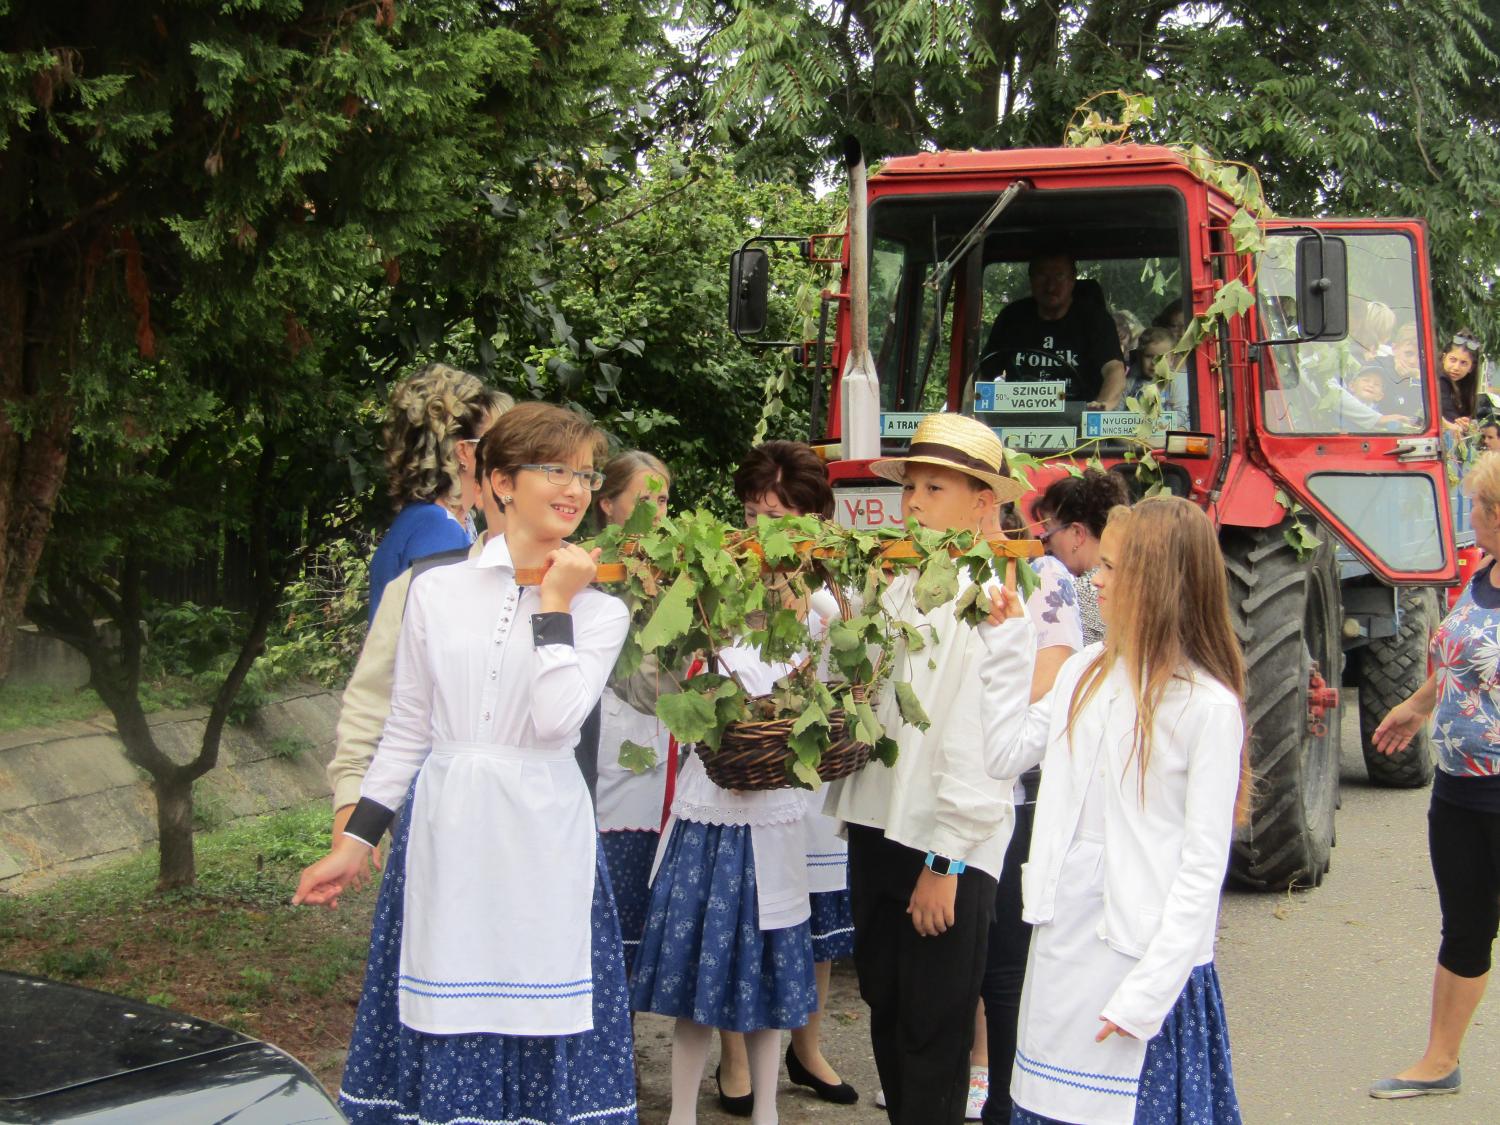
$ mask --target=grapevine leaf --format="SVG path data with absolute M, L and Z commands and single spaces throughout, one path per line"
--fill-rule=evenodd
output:
M 854 709 L 854 728 L 853 733 L 856 740 L 873 746 L 886 732 L 878 720 L 870 703 L 863 701 L 856 701 Z
M 643 774 L 654 768 L 657 763 L 657 755 L 654 748 L 641 745 L 629 740 L 623 740 L 620 745 L 619 754 L 620 765 L 635 774 Z
M 822 780 L 817 771 L 816 767 L 805 762 L 801 758 L 795 757 L 789 761 L 790 771 L 795 780 L 807 788 L 815 791 L 821 787 Z
M 685 571 L 679 574 L 666 594 L 660 601 L 640 634 L 639 640 L 641 649 L 650 653 L 686 634 L 692 623 L 692 599 L 696 591 L 696 586 L 690 574 Z
M 815 725 L 819 725 L 825 728 L 828 726 L 828 718 L 824 711 L 815 703 L 809 703 L 806 708 L 794 723 L 791 731 L 791 735 L 797 735 Z
M 682 743 L 703 741 L 715 727 L 716 710 L 712 699 L 696 691 L 685 691 L 662 696 L 656 701 L 656 715 Z
M 914 589 L 914 602 L 921 613 L 928 613 L 939 606 L 953 600 L 958 594 L 958 576 L 956 564 L 944 549 L 933 552 L 924 562 Z
M 925 732 L 930 725 L 930 720 L 910 683 L 897 681 L 894 686 L 898 708 L 904 721 L 920 730 Z
M 646 496 L 641 496 L 622 529 L 624 535 L 634 535 L 638 536 L 651 530 L 655 523 L 658 513 L 655 503 Z

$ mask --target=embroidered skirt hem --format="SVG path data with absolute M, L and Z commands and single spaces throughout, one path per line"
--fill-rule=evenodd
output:
M 649 906 L 651 870 L 659 843 L 660 833 L 656 831 L 620 829 L 600 833 L 600 840 L 619 918 L 627 976 L 632 972 L 644 929 Z
M 1216 1125 L 1241 1125 L 1241 1113 L 1234 1087 L 1227 1024 L 1220 985 L 1213 963 L 1196 967 L 1159 1033 L 1149 1041 L 1136 1097 L 1134 1125 L 1185 1125 L 1208 1121 Z M 1011 1125 L 1075 1125 L 1036 1115 L 1018 1104 L 1012 1108 Z M 1057 1080 L 1086 1081 L 1087 1075 L 1063 1076 Z M 1017 1067 L 1026 1066 L 1025 1060 L 1018 1056 Z
M 398 1017 L 398 976 L 409 826 L 404 815 L 396 830 L 377 904 L 367 969 L 339 1099 L 341 1110 L 354 1125 L 458 1125 L 479 1121 L 518 1125 L 584 1122 L 594 1125 L 633 1125 L 637 1124 L 633 1047 L 618 923 L 603 856 L 599 853 L 592 905 L 593 1030 L 568 1035 L 526 1036 L 487 1034 L 428 1035 L 403 1026 Z
M 854 928 L 848 888 L 839 891 L 815 892 L 810 895 L 811 913 L 810 923 L 814 962 L 820 963 L 849 958 L 853 956 Z

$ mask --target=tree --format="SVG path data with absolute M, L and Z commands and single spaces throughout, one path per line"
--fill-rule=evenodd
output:
M 684 21 L 700 34 L 689 39 L 673 86 L 756 173 L 811 181 L 846 131 L 858 135 L 872 156 L 928 149 L 1060 144 L 1075 107 L 1099 90 L 1123 89 L 1154 96 L 1157 111 L 1131 138 L 1201 144 L 1222 157 L 1260 168 L 1273 207 L 1286 214 L 1418 215 L 1431 223 L 1436 294 L 1443 319 L 1500 340 L 1492 283 L 1500 254 L 1496 198 L 1500 193 L 1500 99 L 1497 95 L 1497 28 L 1483 0 L 1391 4 L 1381 0 L 1345 0 L 1314 6 L 1283 0 L 1249 3 L 998 0 L 851 0 L 844 4 L 783 0 L 689 4 Z M 685 77 L 701 66 L 708 79 Z
M 426 310 L 449 308 L 511 264 L 502 249 L 518 230 L 550 221 L 540 206 L 521 213 L 496 201 L 550 196 L 561 156 L 631 129 L 633 90 L 641 70 L 639 10 L 572 1 L 504 6 L 443 0 L 399 10 L 393 3 L 187 1 L 99 8 L 35 3 L 1 8 L 4 144 L 0 157 L 0 305 L 8 319 L 0 350 L 0 519 L 6 533 L 0 636 L 29 599 L 31 617 L 86 653 L 93 684 L 114 712 L 128 758 L 151 775 L 158 806 L 163 887 L 192 883 L 191 782 L 213 767 L 227 713 L 262 645 L 281 590 L 302 555 L 331 533 L 336 502 L 351 489 L 348 465 L 333 452 L 362 404 L 376 399 L 405 357 L 446 345 L 447 323 L 427 336 Z M 215 696 L 203 742 L 191 762 L 173 762 L 156 747 L 139 704 L 145 562 L 205 550 L 229 532 L 251 553 L 252 599 L 244 634 Z M 414 305 L 404 275 L 433 279 L 425 301 Z M 48 538 L 58 498 L 70 518 Z
M 0 675 L 48 533 L 68 462 L 70 432 L 82 393 L 98 393 L 112 375 L 89 361 L 89 343 L 125 318 L 133 326 L 139 355 L 148 361 L 172 349 L 152 315 L 171 294 L 185 293 L 184 324 L 205 333 L 253 306 L 275 325 L 255 343 L 293 357 L 310 343 L 309 311 L 337 291 L 370 315 L 405 266 L 440 260 L 449 248 L 497 243 L 485 184 L 516 196 L 547 187 L 547 154 L 626 127 L 642 55 L 631 37 L 649 30 L 628 3 L 603 7 L 578 0 L 496 6 L 477 0 L 440 0 L 398 9 L 393 0 L 355 3 L 338 0 L 178 0 L 110 6 L 29 1 L 0 5 L 0 216 Z M 92 299 L 102 270 L 122 274 L 128 299 L 107 305 Z M 96 384 L 79 386 L 85 368 Z

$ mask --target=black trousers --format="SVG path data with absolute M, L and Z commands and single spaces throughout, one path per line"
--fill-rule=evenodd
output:
M 1467 808 L 1433 797 L 1429 811 L 1429 849 L 1441 909 L 1442 937 L 1437 959 L 1441 966 L 1460 978 L 1477 978 L 1491 971 L 1492 947 L 1500 928 L 1500 815 Z
M 1027 962 L 1032 927 L 1023 921 L 1020 869 L 1029 854 L 1035 805 L 1026 804 L 1017 806 L 1015 825 L 997 889 L 994 920 L 991 926 L 981 993 L 985 1006 L 990 1081 L 988 1097 L 982 1114 L 983 1125 L 1009 1125 L 1012 1106 L 1009 1089 L 1017 1041 L 1020 1001 Z
M 887 840 L 881 830 L 849 825 L 849 881 L 855 934 L 854 959 L 862 996 L 870 1008 L 872 1047 L 891 1125 L 960 1125 L 964 1118 L 975 1012 L 988 951 L 988 935 L 997 883 L 992 876 L 972 869 L 958 876 L 954 925 L 937 937 L 920 936 L 906 911 L 926 854 Z

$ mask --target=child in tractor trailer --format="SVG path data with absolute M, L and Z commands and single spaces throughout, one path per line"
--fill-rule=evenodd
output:
M 984 663 L 983 715 L 987 768 L 996 777 L 1012 777 L 1042 762 L 1030 855 L 1023 876 L 1024 918 L 1035 926 L 1024 986 L 1012 1089 L 1014 1125 L 1062 1122 L 1095 1125 L 1237 1125 L 1241 1118 L 1233 1083 L 1226 1021 L 1213 956 L 1218 906 L 1235 821 L 1248 811 L 1243 659 L 1230 622 L 1224 564 L 1211 519 L 1184 498 L 1161 496 L 1115 512 L 1105 530 L 1096 582 L 1107 637 L 1064 663 L 1049 694 L 1028 709 L 1015 695 L 1014 680 L 1029 671 L 1022 649 L 1030 628 L 1018 597 L 994 589 L 991 623 L 980 628 L 990 656 Z
M 902 722 L 892 692 L 881 700 L 880 718 L 900 748 L 894 767 L 873 766 L 831 785 L 824 810 L 847 824 L 855 964 L 862 995 L 871 1008 L 871 1041 L 892 1125 L 958 1125 L 964 1118 L 969 1086 L 969 1056 L 997 883 L 1014 821 L 1011 784 L 987 777 L 981 751 L 979 662 L 984 651 L 976 629 L 957 619 L 951 602 L 922 614 L 914 603 L 915 571 L 894 579 L 883 598 L 893 617 L 915 624 L 927 642 L 919 652 L 898 648 L 895 679 L 908 680 L 932 723 L 925 732 Z M 970 417 L 934 413 L 919 423 L 907 457 L 874 462 L 873 472 L 903 485 L 903 513 L 930 529 L 981 529 L 997 505 L 1020 497 L 1026 486 L 1009 475 L 1003 446 L 992 430 Z M 1011 686 L 1024 709 L 1031 677 L 1028 665 Z M 1034 644 L 1027 634 L 1020 664 L 1028 664 Z

